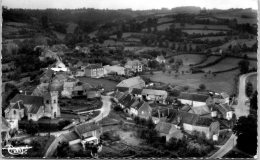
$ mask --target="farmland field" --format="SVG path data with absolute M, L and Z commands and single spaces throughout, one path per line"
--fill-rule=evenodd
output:
M 225 50 L 228 49 L 229 45 L 233 45 L 232 46 L 240 44 L 238 45 L 242 46 L 244 43 L 248 46 L 246 47 L 252 47 L 254 44 L 255 43 L 257 42 L 256 39 L 240 39 L 236 40 L 232 40 L 220 46 L 211 48 L 212 51 L 219 49 Z
M 158 82 L 162 82 L 167 84 L 171 84 L 183 86 L 189 85 L 191 89 L 192 88 L 198 88 L 200 84 L 205 84 L 206 88 L 210 90 L 213 90 L 217 92 L 226 92 L 231 95 L 234 91 L 235 84 L 234 81 L 234 77 L 239 73 L 239 69 L 234 71 L 226 72 L 225 73 L 217 74 L 217 76 L 213 78 L 205 78 L 203 73 L 197 74 L 188 74 L 180 75 L 177 77 L 174 76 L 174 73 L 169 74 L 167 73 L 163 73 L 160 71 L 156 72 L 155 71 L 153 75 L 148 74 L 145 76 L 149 77 L 153 81 Z
M 207 37 L 195 38 L 198 39 L 203 40 L 207 40 L 208 38 L 209 41 L 218 40 L 224 40 L 226 36 L 209 36 L 211 37 Z
M 162 24 L 157 26 L 157 30 L 161 31 L 165 30 L 171 26 L 173 24 L 175 28 L 178 28 L 186 30 L 188 29 L 191 30 L 197 30 L 195 29 L 201 30 L 205 30 L 203 29 L 207 30 L 207 29 L 211 30 L 215 30 L 219 32 L 221 31 L 219 30 L 230 30 L 230 28 L 228 26 L 224 25 L 210 25 L 194 24 L 184 24 L 184 26 L 181 26 L 180 23 L 164 23 L 166 24 Z M 146 28 L 143 30 L 147 30 Z
M 162 17 L 164 18 L 159 18 L 157 23 L 163 23 L 171 21 L 175 20 L 174 19 L 169 17 Z
M 196 64 L 196 63 L 200 62 L 203 58 L 204 56 L 203 55 L 191 54 L 182 54 L 184 55 L 180 55 L 174 56 L 175 61 L 177 59 L 182 59 L 184 65 Z
M 196 67 L 205 65 L 209 63 L 211 63 L 218 59 L 220 57 L 218 56 L 210 56 L 206 61 L 201 64 L 197 66 Z
M 225 58 L 225 59 L 221 61 L 215 65 L 209 67 L 203 68 L 201 69 L 206 72 L 210 71 L 214 72 L 216 71 L 220 71 L 233 68 L 238 66 L 239 61 L 241 61 L 241 59 L 235 58 Z M 248 61 L 250 62 L 250 66 L 253 67 L 257 67 L 257 61 Z
M 181 31 L 189 34 L 202 34 L 206 35 L 212 33 L 213 33 L 213 34 L 222 32 L 225 33 L 225 31 L 210 30 L 202 30 L 191 29 L 187 30 L 183 30 Z

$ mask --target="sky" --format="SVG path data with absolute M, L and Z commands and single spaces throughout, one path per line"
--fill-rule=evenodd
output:
M 257 9 L 258 4 L 257 0 L 2 0 L 2 5 L 11 8 L 19 8 L 40 9 L 53 8 L 68 9 L 83 8 L 83 7 L 87 8 L 108 9 L 120 9 L 131 8 L 134 10 L 153 9 L 168 8 L 170 9 L 175 7 L 184 6 L 197 6 L 202 8 L 204 7 L 208 9 L 216 8 L 220 9 L 239 8 L 248 8 Z

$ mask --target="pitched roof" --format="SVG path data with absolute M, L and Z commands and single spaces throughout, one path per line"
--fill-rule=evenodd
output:
M 21 102 L 25 105 L 29 105 L 34 104 L 40 106 L 42 106 L 44 104 L 43 101 L 43 97 L 38 96 L 34 96 L 28 95 L 17 94 L 13 99 L 12 98 L 10 102 L 13 103 L 15 103 L 19 101 L 23 101 Z
M 155 130 L 156 130 L 161 133 L 168 134 L 169 134 L 169 133 L 172 128 L 177 131 L 177 129 L 174 125 L 174 124 L 169 123 L 165 122 L 160 122 L 156 125 Z
M 138 66 L 143 64 L 138 60 L 128 60 L 126 64 L 124 65 L 127 66 Z
M 102 65 L 103 64 L 90 64 L 85 68 L 90 69 L 94 69 L 103 68 Z
M 135 94 L 141 95 L 140 94 L 142 93 L 142 89 L 134 88 L 133 88 L 131 93 L 134 95 Z
M 169 134 L 170 131 L 173 127 L 175 131 L 176 130 L 178 129 L 174 126 L 175 125 L 170 123 L 164 122 L 160 122 L 155 126 L 155 130 L 156 130 L 161 133 Z
M 217 104 L 213 106 L 213 110 L 216 110 L 220 112 L 221 114 L 226 115 L 227 112 L 231 111 L 231 107 L 227 104 Z
M 191 107 L 192 112 L 195 114 L 202 115 L 209 114 L 210 112 L 210 110 L 208 106 L 206 105 L 202 105 L 204 106 Z
M 187 112 L 191 109 L 191 106 L 189 105 L 185 105 L 179 110 Z
M 156 60 L 157 59 L 160 60 L 165 60 L 165 58 L 161 55 L 162 56 L 157 56 Z
M 21 101 L 18 101 L 18 102 L 14 104 L 11 108 L 18 109 L 24 109 L 25 107 Z
M 181 99 L 189 100 L 193 101 L 202 102 L 206 102 L 206 100 L 207 100 L 209 96 L 207 95 L 200 94 L 190 93 L 182 92 L 179 96 L 178 98 Z
M 34 114 L 38 113 L 39 110 L 41 106 L 39 105 L 33 104 L 29 109 L 28 113 L 30 113 Z
M 139 76 L 135 77 L 134 77 L 127 79 L 126 79 L 120 82 L 117 86 L 118 87 L 129 87 L 127 88 L 133 87 L 133 88 L 138 85 L 143 84 L 145 84 L 145 81 Z
M 88 124 L 83 124 L 75 126 L 75 130 L 81 135 L 88 132 L 100 129 L 100 126 L 96 124 L 92 123 L 86 123 Z
M 117 90 L 120 92 L 125 92 L 129 90 L 129 88 L 125 87 L 116 87 L 116 91 Z
M 160 95 L 164 97 L 165 98 L 167 98 L 168 93 L 166 91 L 162 90 L 148 89 L 143 89 L 142 91 L 142 95 L 148 95 L 146 94 L 151 95 L 155 95 L 159 96 Z

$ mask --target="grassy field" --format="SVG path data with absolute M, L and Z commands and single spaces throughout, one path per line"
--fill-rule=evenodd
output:
M 209 67 L 203 68 L 201 69 L 206 72 L 211 71 L 213 72 L 218 71 L 229 69 L 233 68 L 238 66 L 238 64 L 241 60 L 242 59 L 234 58 L 225 58 L 225 59 L 221 61 L 215 65 Z M 248 61 L 250 62 L 250 66 L 253 67 L 255 67 L 256 69 L 257 65 L 257 61 Z
M 235 46 L 233 45 L 238 45 L 238 43 L 241 47 L 244 43 L 245 45 L 246 43 L 247 47 L 252 47 L 252 44 L 253 46 L 255 42 L 256 44 L 257 40 L 255 39 L 240 39 L 236 40 L 232 40 L 220 46 L 211 48 L 212 51 L 219 50 L 217 49 L 227 50 L 229 46 L 230 45 Z
M 218 56 L 210 56 L 206 61 L 201 64 L 197 66 L 196 67 L 205 65 L 209 63 L 211 63 L 218 59 L 220 57 Z
M 180 75 L 177 77 L 174 76 L 174 73 L 169 74 L 166 72 L 167 73 L 163 73 L 160 71 L 156 72 L 155 71 L 153 75 L 147 74 L 146 76 L 151 78 L 152 81 L 161 82 L 168 84 L 172 84 L 177 85 L 184 86 L 188 85 L 192 88 L 198 88 L 200 84 L 205 84 L 207 89 L 212 90 L 218 92 L 228 92 L 226 93 L 231 94 L 233 93 L 234 83 L 234 76 L 240 72 L 237 70 L 234 71 L 227 72 L 225 73 L 217 74 L 217 76 L 213 78 L 205 78 L 203 73 L 197 74 L 192 74 Z
M 84 83 L 88 83 L 91 84 L 91 85 L 96 87 L 100 85 L 102 85 L 103 86 L 105 91 L 109 91 L 115 88 L 118 83 L 113 81 L 108 80 L 99 78 L 100 79 L 96 79 L 85 77 L 81 77 L 78 79 Z
M 196 63 L 200 62 L 203 58 L 204 56 L 203 55 L 191 54 L 182 54 L 184 55 L 180 55 L 174 56 L 175 61 L 177 59 L 182 59 L 184 65 L 196 64 Z
M 163 23 L 171 21 L 175 20 L 173 19 L 175 18 L 165 17 L 161 17 L 163 18 L 159 18 L 157 22 L 158 23 Z

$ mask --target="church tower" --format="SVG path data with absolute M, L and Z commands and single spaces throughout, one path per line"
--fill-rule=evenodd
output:
M 45 106 L 44 111 L 44 115 L 48 117 L 53 118 L 60 117 L 60 109 L 58 103 L 58 91 L 51 91 L 47 92 L 44 96 L 44 102 Z

